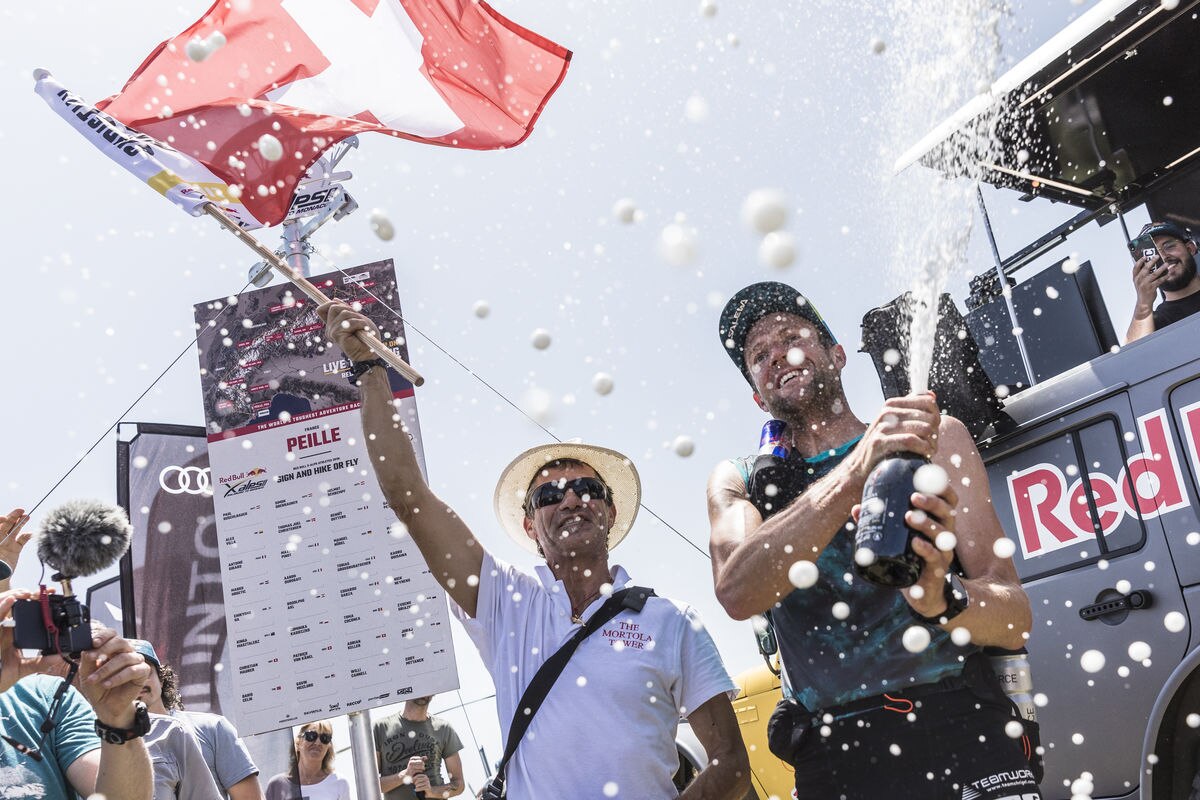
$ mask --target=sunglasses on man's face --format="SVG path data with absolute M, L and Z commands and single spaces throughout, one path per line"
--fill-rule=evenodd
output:
M 561 480 L 551 481 L 540 485 L 532 490 L 527 507 L 531 510 L 559 504 L 564 498 L 568 489 L 578 497 L 587 501 L 603 500 L 609 501 L 609 488 L 597 478 L 581 477 L 568 480 Z
M 330 744 L 332 740 L 332 736 L 328 733 L 318 733 L 317 731 L 309 730 L 303 732 L 302 736 L 306 742 L 313 743 L 319 740 L 322 744 Z

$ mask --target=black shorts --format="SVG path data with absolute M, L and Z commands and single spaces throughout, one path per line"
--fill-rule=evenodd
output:
M 1005 728 L 1013 719 L 1013 706 L 1006 698 L 982 696 L 965 686 L 910 698 L 893 693 L 884 705 L 854 710 L 843 715 L 812 717 L 806 713 L 798 726 L 793 761 L 796 777 L 796 796 L 801 800 L 1005 800 L 1040 800 L 1041 794 L 1020 738 L 1010 738 Z

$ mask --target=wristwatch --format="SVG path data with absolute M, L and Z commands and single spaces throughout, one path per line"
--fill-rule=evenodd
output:
M 352 362 L 350 371 L 350 375 L 348 379 L 351 385 L 357 385 L 361 377 L 372 368 L 376 366 L 387 367 L 387 363 L 381 358 L 375 358 L 369 360 Z
M 103 741 L 111 744 L 120 745 L 137 738 L 145 736 L 151 729 L 147 706 L 142 701 L 135 701 L 135 710 L 133 726 L 129 728 L 118 728 L 104 724 L 97 718 L 94 724 L 96 733 Z
M 946 609 L 939 614 L 927 617 L 914 613 L 917 618 L 926 624 L 933 626 L 939 626 L 956 617 L 969 607 L 970 599 L 961 577 L 955 573 L 950 573 L 943 585 L 943 594 L 946 604 Z

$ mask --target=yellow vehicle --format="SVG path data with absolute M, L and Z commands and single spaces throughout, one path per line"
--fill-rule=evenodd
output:
M 733 707 L 748 754 L 752 770 L 752 787 L 758 800 L 787 800 L 795 797 L 793 768 L 772 754 L 767 746 L 767 724 L 782 695 L 780 678 L 765 665 L 740 673 L 735 680 L 741 690 L 733 702 Z

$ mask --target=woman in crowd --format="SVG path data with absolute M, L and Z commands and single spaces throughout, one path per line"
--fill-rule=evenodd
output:
M 336 774 L 333 768 L 334 752 L 332 741 L 332 727 L 328 721 L 318 721 L 304 724 L 297 733 L 289 771 L 271 778 L 266 790 L 266 800 L 352 800 L 348 782 Z

